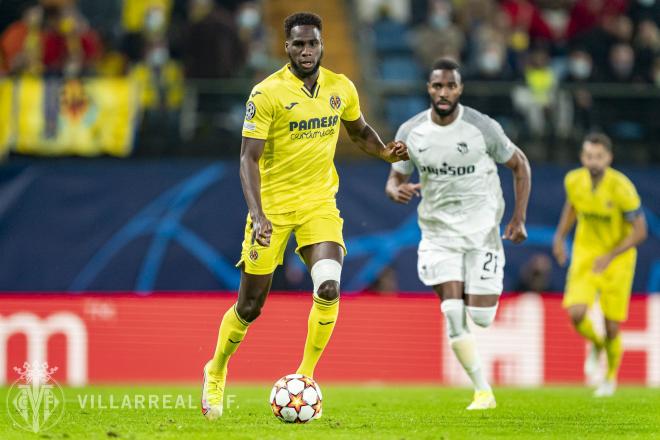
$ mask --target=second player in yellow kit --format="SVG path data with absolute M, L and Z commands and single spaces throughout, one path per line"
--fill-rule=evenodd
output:
M 201 402 L 202 412 L 210 421 L 221 416 L 228 361 L 244 338 L 249 326 L 259 315 L 269 293 L 274 270 L 282 262 L 285 248 L 291 234 L 296 235 L 297 252 L 309 269 L 313 283 L 312 305 L 308 319 L 308 330 L 302 360 L 296 372 L 311 377 L 337 321 L 339 308 L 339 287 L 342 264 L 346 251 L 342 236 L 342 220 L 337 209 L 335 199 L 339 183 L 334 164 L 335 150 L 341 124 L 345 127 L 352 141 L 369 154 L 389 162 L 409 159 L 404 143 L 392 142 L 384 145 L 376 133 L 365 121 L 360 110 L 358 95 L 352 82 L 342 75 L 320 67 L 323 50 L 321 34 L 322 24 L 320 17 L 310 13 L 298 13 L 287 17 L 284 23 L 286 37 L 285 48 L 290 62 L 253 88 L 247 101 L 245 119 L 243 124 L 240 167 L 241 182 L 248 209 L 247 222 L 240 260 L 241 278 L 237 301 L 224 315 L 220 326 L 214 357 L 205 365 Z
M 601 351 L 606 350 L 608 361 L 608 369 L 605 380 L 594 394 L 599 397 L 612 395 L 616 387 L 616 378 L 623 353 L 619 325 L 627 319 L 629 302 L 636 260 L 636 247 L 646 236 L 646 225 L 641 206 L 641 201 L 633 184 L 624 174 L 609 167 L 612 159 L 611 142 L 604 134 L 591 134 L 584 140 L 581 154 L 582 168 L 569 172 L 565 179 L 566 201 L 553 243 L 553 251 L 560 264 L 565 264 L 567 258 L 564 241 L 572 226 L 577 222 L 576 230 L 563 303 L 577 331 L 591 343 L 591 349 L 585 363 L 585 376 L 594 376 L 598 365 L 598 358 Z M 597 334 L 586 312 L 592 305 L 598 297 L 605 320 L 605 338 Z

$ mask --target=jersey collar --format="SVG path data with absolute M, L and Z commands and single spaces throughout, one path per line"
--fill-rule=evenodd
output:
M 323 84 L 324 80 L 324 70 L 322 66 L 319 67 L 319 75 L 316 82 L 316 85 L 313 91 L 313 94 L 305 87 L 304 82 L 293 73 L 290 69 L 290 63 L 288 63 L 283 67 L 284 72 L 284 76 L 287 80 L 292 82 L 296 84 L 297 88 L 301 89 L 308 97 L 317 97 L 320 89 Z

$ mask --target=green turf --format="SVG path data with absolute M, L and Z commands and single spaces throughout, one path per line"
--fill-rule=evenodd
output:
M 3 408 L 0 414 L 0 439 L 106 439 L 111 438 L 134 439 L 355 439 L 402 439 L 571 438 L 660 438 L 660 390 L 621 387 L 614 398 L 593 399 L 588 388 L 497 389 L 498 408 L 487 412 L 468 412 L 464 410 L 470 399 L 470 390 L 430 387 L 364 387 L 324 386 L 324 418 L 305 425 L 284 424 L 273 417 L 268 402 L 269 386 L 231 386 L 227 391 L 235 401 L 221 420 L 213 423 L 205 421 L 197 407 L 198 387 L 91 387 L 65 390 L 66 406 L 62 420 L 50 430 L 34 434 L 18 429 L 9 418 L 5 405 L 8 389 L 0 387 L 0 398 Z M 110 407 L 110 396 L 114 396 L 114 406 L 121 406 L 126 393 L 134 406 L 134 395 L 173 395 L 170 405 L 176 406 L 176 396 L 181 395 L 186 408 L 164 409 L 102 409 L 90 407 L 91 394 L 95 396 L 97 407 L 99 394 L 105 407 Z M 87 408 L 81 409 L 78 396 L 88 395 Z M 187 408 L 189 394 L 195 408 Z

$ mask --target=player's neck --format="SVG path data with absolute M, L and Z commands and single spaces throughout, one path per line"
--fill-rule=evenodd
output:
M 432 108 L 431 111 L 431 118 L 432 122 L 441 126 L 446 126 L 451 124 L 457 119 L 460 112 L 459 105 L 456 105 L 453 111 L 449 114 L 444 116 L 440 115 Z
M 605 170 L 603 172 L 597 175 L 590 175 L 592 186 L 592 191 L 597 189 L 598 186 L 603 179 L 605 174 Z
M 302 81 L 304 85 L 309 91 L 313 91 L 317 82 L 320 73 L 320 69 L 317 69 L 312 75 L 308 76 L 300 76 L 299 72 L 294 68 L 290 64 L 288 67 L 291 72 L 295 76 Z

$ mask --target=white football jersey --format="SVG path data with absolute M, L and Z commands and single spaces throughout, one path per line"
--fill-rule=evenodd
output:
M 431 121 L 431 109 L 421 112 L 402 124 L 395 137 L 407 144 L 410 160 L 392 164 L 393 170 L 410 176 L 416 167 L 420 176 L 422 199 L 418 208 L 419 223 L 423 239 L 431 239 L 435 237 L 465 237 L 474 233 L 499 226 L 504 210 L 504 201 L 496 163 L 504 163 L 512 157 L 515 147 L 498 123 L 489 117 L 469 107 L 459 105 L 459 113 L 455 121 L 445 127 Z

